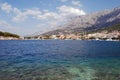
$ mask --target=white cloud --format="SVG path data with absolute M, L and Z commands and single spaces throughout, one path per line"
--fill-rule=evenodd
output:
M 42 20 L 40 19 L 47 20 L 55 20 L 56 19 L 57 20 L 59 16 L 58 13 L 52 12 L 45 12 L 42 14 L 37 16 L 37 19 Z
M 79 9 L 69 6 L 64 5 L 62 6 L 61 6 L 57 8 L 57 12 L 43 11 L 38 10 L 40 9 L 35 10 L 37 9 L 28 9 L 24 11 L 20 11 L 19 9 L 15 8 L 14 9 L 14 13 L 17 15 L 12 19 L 15 21 L 20 22 L 25 20 L 30 17 L 32 17 L 41 21 L 44 20 L 44 25 L 42 24 L 38 24 L 40 25 L 36 27 L 42 27 L 43 30 L 47 29 L 44 27 L 47 27 L 49 31 L 49 29 L 54 29 L 60 25 L 64 23 L 70 18 L 75 16 L 84 15 L 85 15 L 85 12 L 83 10 Z
M 6 3 L 3 3 L 5 4 L 1 4 L 5 6 L 6 4 L 8 8 L 9 6 L 9 8 L 8 11 L 14 13 L 15 16 L 13 17 L 13 21 L 18 22 L 23 21 L 30 17 L 33 18 L 41 20 L 51 20 L 49 21 L 58 20 L 56 21 L 60 20 L 61 22 L 61 18 L 63 20 L 66 18 L 72 17 L 80 15 L 85 15 L 85 12 L 83 10 L 69 6 L 63 5 L 59 7 L 57 7 L 57 11 L 56 12 L 44 11 L 46 10 L 40 11 L 38 8 L 28 9 L 21 10 L 15 7 L 12 8 L 10 4 Z M 6 10 L 7 8 L 5 8 L 1 10 Z
M 3 3 L 1 7 L 1 9 L 7 13 L 11 13 L 10 12 L 14 14 L 16 16 L 13 17 L 13 21 L 18 22 L 23 21 L 29 17 L 37 18 L 41 13 L 41 12 L 38 8 L 30 9 L 21 10 L 15 7 L 13 7 L 9 4 L 7 3 Z
M 0 30 L 2 31 L 6 31 L 14 33 L 16 33 L 17 30 L 20 30 L 18 28 L 11 25 L 7 22 L 3 20 L 0 20 Z
M 39 27 L 45 27 L 47 26 L 45 25 L 50 26 L 46 28 L 50 29 L 56 29 L 57 26 L 57 29 L 59 25 L 66 23 L 67 20 L 70 20 L 68 19 L 75 16 L 84 15 L 86 14 L 83 10 L 79 9 L 69 6 L 64 5 L 62 6 L 61 6 L 57 8 L 57 12 L 48 12 L 44 13 L 37 18 L 41 20 L 42 19 L 47 21 L 43 23 L 45 24 L 39 24 Z
M 83 10 L 79 9 L 69 6 L 63 5 L 64 6 L 57 7 L 57 12 L 50 12 L 50 11 L 42 13 L 42 14 L 37 16 L 38 19 L 46 19 L 57 20 L 61 20 L 62 18 L 62 20 L 66 18 L 77 16 L 81 15 L 85 15 L 86 14 Z
M 81 1 L 77 1 L 73 0 L 72 3 L 72 5 L 78 6 L 82 6 L 83 5 L 79 2 Z
M 86 14 L 83 10 L 79 9 L 69 6 L 64 5 L 59 7 L 58 8 L 58 9 L 62 16 L 67 17 L 67 16 L 70 17 L 81 15 L 85 15 Z
M 14 8 L 13 11 L 15 15 L 13 18 L 13 21 L 18 22 L 24 21 L 27 17 L 28 16 L 24 15 L 24 13 L 19 10 L 20 9 Z
M 10 6 L 8 3 L 3 3 L 1 6 L 1 8 L 2 10 L 8 12 L 6 13 L 10 13 L 12 10 L 11 4 Z
M 13 17 L 13 21 L 18 22 L 23 21 L 30 16 L 33 16 L 31 17 L 36 18 L 41 15 L 41 11 L 38 9 L 26 9 L 25 11 L 21 11 L 17 8 L 14 8 L 13 11 L 15 15 L 15 17 Z
M 24 9 L 22 10 L 18 8 L 14 7 L 13 7 L 9 4 L 8 3 L 4 3 L 5 6 L 6 4 L 9 5 L 9 9 L 7 11 L 7 8 L 2 9 L 2 10 L 8 12 L 6 13 L 10 13 L 10 12 L 14 15 L 12 19 L 14 22 L 20 22 L 25 21 L 29 19 L 35 19 L 39 21 L 38 26 L 36 25 L 37 27 L 41 27 L 41 29 L 47 29 L 45 28 L 51 29 L 55 28 L 54 29 L 60 25 L 66 22 L 69 18 L 81 15 L 85 15 L 86 14 L 83 10 L 70 6 L 63 5 L 56 8 L 56 12 L 54 12 L 46 10 L 42 10 L 42 11 L 37 8 L 28 9 Z M 4 22 L 3 22 L 1 23 L 0 22 L 0 26 L 2 23 L 2 25 L 6 26 L 9 25 Z M 44 24 L 42 23 L 40 22 L 44 22 Z

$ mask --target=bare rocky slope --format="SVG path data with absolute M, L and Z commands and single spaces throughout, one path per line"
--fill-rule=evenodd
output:
M 90 31 L 95 30 L 106 27 L 114 25 L 120 23 L 120 7 L 116 7 L 118 8 L 115 8 L 111 10 L 106 10 L 99 12 L 92 13 L 87 15 L 82 16 L 78 16 L 72 19 L 71 20 L 71 21 L 64 25 L 63 24 L 63 28 L 54 30 L 52 31 L 47 32 L 41 35 L 46 35 L 61 34 L 65 34 L 76 33 L 80 33 L 86 31 Z

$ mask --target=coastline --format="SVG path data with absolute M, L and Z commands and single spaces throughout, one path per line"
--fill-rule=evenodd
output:
M 18 41 L 32 41 L 30 40 L 37 41 L 44 41 L 48 40 L 46 41 L 51 40 L 55 40 L 58 41 L 56 40 L 60 41 L 58 40 L 69 41 L 104 41 L 108 42 L 112 41 L 116 42 L 120 42 L 120 40 L 112 40 L 106 39 L 108 40 L 102 40 L 90 39 L 0 39 L 0 41 L 15 41 L 13 40 Z

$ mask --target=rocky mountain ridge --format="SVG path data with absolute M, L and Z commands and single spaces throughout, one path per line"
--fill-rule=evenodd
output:
M 96 30 L 102 28 L 114 25 L 120 23 L 120 7 L 116 7 L 118 8 L 115 8 L 111 10 L 106 10 L 98 12 L 93 13 L 86 15 L 82 16 L 78 16 L 72 19 L 71 20 L 71 21 L 64 25 L 63 26 L 61 29 L 58 29 L 41 34 L 43 35 L 47 35 L 62 34 L 70 34 L 75 33 L 73 34 L 78 33 L 80 33 L 86 31 Z

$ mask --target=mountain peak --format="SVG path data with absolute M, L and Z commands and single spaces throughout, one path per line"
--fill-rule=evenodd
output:
M 109 10 L 105 10 L 98 12 L 93 13 L 86 15 L 82 16 L 78 16 L 74 18 L 70 19 L 72 20 L 67 23 L 68 24 L 63 25 L 61 29 L 57 29 L 52 31 L 50 31 L 46 33 L 43 34 L 48 34 L 50 35 L 62 33 L 63 34 L 78 33 L 82 32 L 80 31 L 85 31 L 98 29 L 103 28 L 109 26 L 116 25 L 114 24 L 120 23 L 120 7 L 116 7 L 116 8 Z

